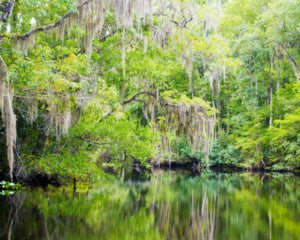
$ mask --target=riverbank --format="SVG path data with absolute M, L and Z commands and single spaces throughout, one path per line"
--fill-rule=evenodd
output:
M 274 169 L 258 167 L 248 168 L 234 165 L 222 164 L 216 164 L 212 165 L 208 168 L 202 165 L 197 161 L 164 161 L 160 163 L 153 163 L 145 165 L 138 162 L 130 165 L 124 165 L 125 168 L 131 168 L 138 174 L 142 172 L 150 171 L 154 169 L 156 170 L 160 169 L 164 171 L 171 170 L 183 172 L 187 173 L 194 176 L 201 174 L 203 171 L 208 169 L 216 173 L 231 173 L 240 172 L 265 173 L 291 173 L 296 176 L 300 176 L 300 168 L 290 169 Z M 57 187 L 61 185 L 62 180 L 68 182 L 76 181 L 82 177 L 74 177 L 58 175 L 57 173 L 49 174 L 43 171 L 40 172 L 34 171 L 29 172 L 31 173 L 25 174 L 14 175 L 14 182 L 26 185 L 34 188 L 36 187 L 40 187 L 44 188 L 50 185 Z M 105 173 L 114 175 L 117 174 L 119 167 L 115 166 L 108 167 L 102 167 L 102 169 Z M 3 173 L 5 172 L 0 172 L 0 180 L 10 181 L 9 175 Z M 82 178 L 85 179 L 90 180 L 90 176 Z

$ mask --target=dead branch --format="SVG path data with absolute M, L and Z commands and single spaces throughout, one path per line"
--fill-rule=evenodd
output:
M 186 19 L 186 18 L 183 14 L 183 17 L 184 21 L 183 19 L 182 23 L 180 23 L 172 18 L 172 17 L 165 13 L 161 12 L 156 12 L 158 13 L 154 13 L 151 15 L 158 16 L 163 16 L 167 17 L 170 21 L 176 25 L 181 28 L 186 28 L 188 23 L 192 21 L 193 19 L 192 15 L 189 19 Z

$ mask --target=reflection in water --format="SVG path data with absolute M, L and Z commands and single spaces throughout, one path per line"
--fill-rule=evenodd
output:
M 111 180 L 101 180 L 90 189 L 82 183 L 76 182 L 76 192 L 73 192 L 74 186 L 55 188 L 50 187 L 46 192 L 41 189 L 27 190 L 22 193 L 0 197 L 0 239 L 167 239 L 300 239 L 300 205 L 298 201 L 300 197 L 300 179 L 292 175 L 274 175 L 268 174 L 261 176 L 249 173 L 217 174 L 210 172 L 203 172 L 200 176 L 190 177 L 182 173 L 157 171 L 138 173 L 126 170 L 120 174 L 120 178 L 108 178 Z
M 6 223 L 3 224 L 6 224 L 1 226 L 5 226 L 4 229 L 6 228 L 7 230 L 7 239 L 12 239 L 12 234 L 14 223 L 15 225 L 18 224 L 20 222 L 19 215 L 19 211 L 23 204 L 26 194 L 17 194 L 17 195 L 13 197 L 8 199 L 10 205 L 8 218 Z M 1 238 L 4 234 L 1 234 Z

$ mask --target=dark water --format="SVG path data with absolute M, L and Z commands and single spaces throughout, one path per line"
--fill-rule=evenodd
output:
M 26 189 L 22 192 L 8 196 L 0 196 L 0 239 L 131 239 L 252 239 L 289 239 L 300 239 L 300 178 L 289 174 L 256 174 L 246 173 L 216 174 L 212 172 L 204 172 L 200 175 L 192 177 L 177 172 L 159 171 L 136 174 L 128 171 L 122 181 L 118 176 L 100 180 L 90 188 L 87 184 L 78 183 L 74 192 L 74 185 L 58 188 L 50 187 L 46 190 L 38 189 Z

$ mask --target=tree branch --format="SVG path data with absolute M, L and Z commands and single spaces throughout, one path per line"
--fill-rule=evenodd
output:
M 192 21 L 193 18 L 191 17 L 188 19 L 187 20 L 183 14 L 184 21 L 181 23 L 178 22 L 171 17 L 167 14 L 162 12 L 156 12 L 158 13 L 154 13 L 151 15 L 158 16 L 163 16 L 167 17 L 170 21 L 176 25 L 181 28 L 186 28 L 188 23 Z
M 112 143 L 104 143 L 106 142 L 102 143 L 97 141 L 91 140 L 93 139 L 88 139 L 85 137 L 77 136 L 72 137 L 75 138 L 76 138 L 84 141 L 90 143 L 98 145 L 112 145 Z
M 3 7 L 1 5 L 0 11 L 4 12 L 3 13 L 1 17 L 0 21 L 4 22 L 8 22 L 9 19 L 12 13 L 15 2 L 14 0 L 10 1 L 12 2 L 4 2 L 2 3 Z
M 114 106 L 109 113 L 108 113 L 104 116 L 102 116 L 104 117 L 100 119 L 99 122 L 102 122 L 112 115 L 115 111 L 116 109 Z
M 150 92 L 144 91 L 142 92 L 140 92 L 134 95 L 133 97 L 128 100 L 122 102 L 122 106 L 123 105 L 133 102 L 131 101 L 136 101 L 138 100 L 137 97 L 144 94 L 147 95 L 151 96 L 155 98 L 157 98 L 156 94 Z
M 61 25 L 64 21 L 66 19 L 72 15 L 74 14 L 73 10 L 69 10 L 65 15 L 60 18 L 57 22 L 43 26 L 35 28 L 34 28 L 30 30 L 26 33 L 22 35 L 19 35 L 15 37 L 18 40 L 25 40 L 31 36 L 33 34 L 37 32 L 41 32 L 49 30 L 57 27 Z M 87 0 L 85 1 L 77 7 L 77 9 L 91 2 L 93 0 Z M 8 36 L 2 35 L 0 35 L 0 40 L 7 37 Z
M 296 61 L 293 57 L 289 52 L 287 48 L 280 43 L 278 43 L 281 48 L 285 51 L 289 58 L 293 66 L 295 75 L 297 82 L 299 81 L 299 71 L 298 66 Z
M 130 103 L 134 101 L 137 101 L 145 103 L 143 100 L 137 99 L 138 96 L 143 95 L 147 95 L 157 99 L 158 102 L 163 106 L 179 107 L 181 105 L 177 104 L 172 104 L 163 100 L 159 98 L 158 98 L 157 94 L 151 92 L 145 91 L 141 92 L 140 92 L 134 95 L 134 96 L 127 100 L 122 102 L 121 105 L 129 104 Z

